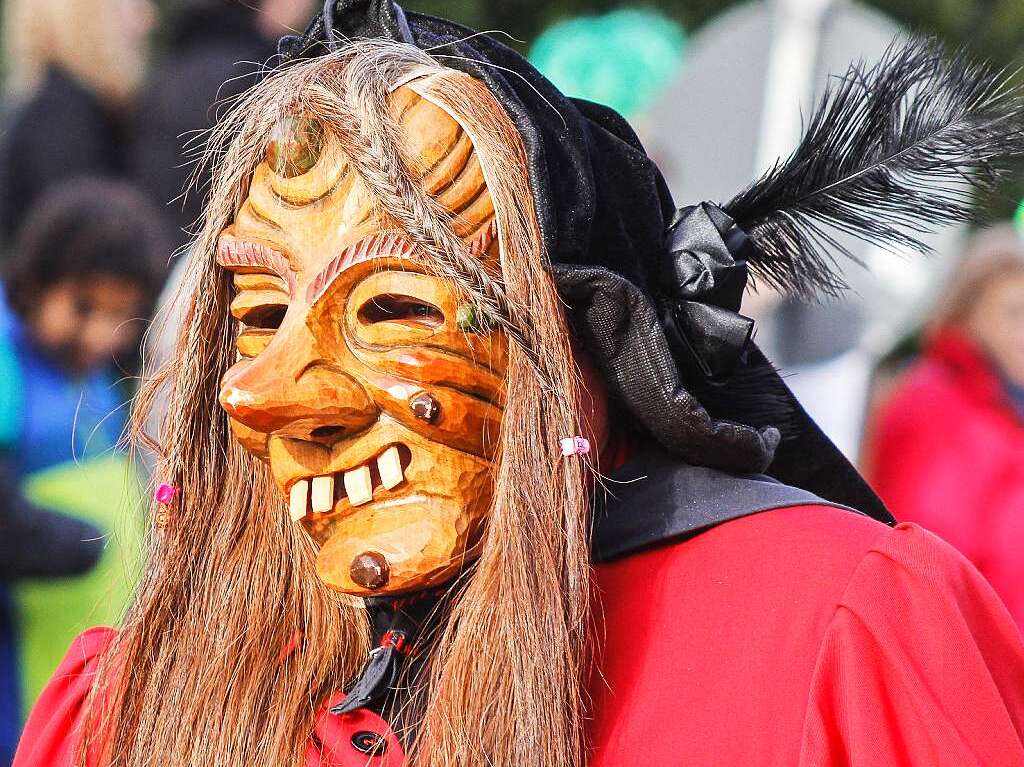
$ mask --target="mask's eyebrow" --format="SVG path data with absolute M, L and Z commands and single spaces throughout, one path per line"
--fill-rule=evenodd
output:
M 311 306 L 320 298 L 338 275 L 355 264 L 380 256 L 390 256 L 400 258 L 411 258 L 418 250 L 414 244 L 402 234 L 391 231 L 385 231 L 366 236 L 347 247 L 327 264 L 311 282 L 307 289 L 307 300 Z
M 285 280 L 291 288 L 295 289 L 296 281 L 294 271 L 283 253 L 262 243 L 237 239 L 230 236 L 222 236 L 218 242 L 216 260 L 219 265 L 231 269 L 248 269 L 256 267 L 265 269 Z
M 321 298 L 336 277 L 350 267 L 358 263 L 377 257 L 387 256 L 401 258 L 412 258 L 423 252 L 402 233 L 391 231 L 385 231 L 369 235 L 348 246 L 325 266 L 309 285 L 307 289 L 307 300 L 311 306 Z M 496 224 L 493 220 L 485 229 L 468 244 L 471 255 L 479 259 L 490 246 L 497 234 Z

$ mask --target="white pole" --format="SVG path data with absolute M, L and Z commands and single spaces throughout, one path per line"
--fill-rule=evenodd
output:
M 835 0 L 769 0 L 773 14 L 773 32 L 765 83 L 764 101 L 754 170 L 757 177 L 774 165 L 779 158 L 787 156 L 798 144 L 802 129 L 801 104 L 811 104 L 817 65 L 817 58 L 824 17 Z

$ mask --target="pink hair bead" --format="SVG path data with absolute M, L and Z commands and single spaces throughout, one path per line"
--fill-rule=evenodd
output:
M 580 455 L 589 453 L 590 449 L 590 442 L 585 438 L 578 435 L 573 437 L 567 437 L 560 440 L 561 451 L 563 456 Z
M 154 490 L 154 499 L 159 503 L 166 505 L 170 505 L 175 499 L 179 491 L 177 487 L 167 483 L 162 483 Z

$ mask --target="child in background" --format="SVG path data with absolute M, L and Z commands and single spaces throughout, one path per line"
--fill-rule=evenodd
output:
M 10 597 L 10 582 L 23 578 L 52 578 L 82 573 L 93 567 L 103 548 L 103 533 L 91 525 L 69 516 L 33 507 L 22 497 L 21 481 L 33 472 L 112 451 L 124 427 L 128 388 L 118 364 L 135 357 L 143 327 L 163 278 L 168 251 L 160 213 L 130 184 L 94 179 L 82 179 L 66 183 L 42 197 L 29 214 L 5 266 L 0 301 L 0 487 L 5 501 L 0 506 L 0 766 L 10 762 L 20 727 L 17 628 Z

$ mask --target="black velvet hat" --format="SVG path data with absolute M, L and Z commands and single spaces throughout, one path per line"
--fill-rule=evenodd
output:
M 284 60 L 315 56 L 361 38 L 385 38 L 414 44 L 445 64 L 482 80 L 514 121 L 525 144 L 536 211 L 553 273 L 578 337 L 602 371 L 615 397 L 657 442 L 688 463 L 739 474 L 762 473 L 889 522 L 885 507 L 847 460 L 813 422 L 751 339 L 754 322 L 737 314 L 750 269 L 767 283 L 799 295 L 834 294 L 844 286 L 829 268 L 833 252 L 843 252 L 828 227 L 844 230 L 875 242 L 919 246 L 904 226 L 961 220 L 971 214 L 968 201 L 913 183 L 920 177 L 973 172 L 976 185 L 995 177 L 993 158 L 1018 151 L 1007 121 L 1020 130 L 1019 101 L 991 92 L 996 75 L 966 62 L 945 65 L 945 55 L 928 41 L 893 50 L 873 69 L 853 68 L 817 109 L 795 154 L 726 205 L 703 203 L 678 210 L 660 173 L 625 120 L 608 107 L 564 96 L 517 52 L 488 36 L 446 20 L 406 12 L 390 0 L 328 0 L 304 34 L 281 39 L 280 52 Z M 942 121 L 967 125 L 952 143 Z

